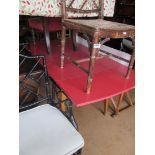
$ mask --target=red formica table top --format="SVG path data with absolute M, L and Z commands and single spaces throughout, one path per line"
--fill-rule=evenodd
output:
M 45 44 L 44 42 L 38 42 L 35 50 L 34 51 L 31 45 L 31 49 L 33 52 L 33 54 L 41 54 L 46 55 L 46 59 L 47 63 L 48 73 L 58 85 L 66 94 L 72 101 L 75 106 L 78 107 L 83 106 L 97 102 L 120 94 L 134 88 L 135 86 L 135 74 L 134 69 L 131 73 L 131 75 L 129 79 L 124 78 L 127 71 L 127 67 L 111 59 L 106 57 L 102 59 L 98 59 L 96 62 L 95 66 L 94 75 L 91 92 L 88 96 L 85 91 L 86 87 L 87 77 L 86 73 L 85 73 L 69 61 L 65 59 L 65 64 L 63 69 L 60 68 L 60 41 L 55 41 L 51 43 L 52 45 L 52 54 L 48 55 Z M 82 45 L 78 45 L 78 48 L 76 52 L 72 50 L 72 43 L 69 41 L 67 41 L 65 53 L 75 59 L 86 58 L 88 58 L 89 54 L 88 49 Z M 81 66 L 88 67 L 88 62 L 85 62 L 80 64 L 83 65 Z

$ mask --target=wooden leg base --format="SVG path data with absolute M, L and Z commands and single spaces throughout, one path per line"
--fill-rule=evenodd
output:
M 134 105 L 133 101 L 132 101 L 130 96 L 129 93 L 130 92 L 126 92 L 121 94 L 117 103 L 116 102 L 113 97 L 110 98 L 105 100 L 104 103 L 104 114 L 105 116 L 109 107 L 112 111 L 113 111 L 111 115 L 111 116 L 115 117 L 113 116 L 118 116 L 118 115 L 120 112 L 126 110 L 124 109 L 128 109 L 128 108 L 133 106 Z M 120 108 L 120 104 L 122 104 L 123 99 L 128 99 L 126 100 L 127 102 L 126 101 L 127 104 L 128 105 L 122 108 Z M 110 106 L 109 101 L 111 101 L 112 105 L 113 106 Z

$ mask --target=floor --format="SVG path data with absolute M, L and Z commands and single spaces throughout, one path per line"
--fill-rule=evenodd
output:
M 115 117 L 111 117 L 111 111 L 108 112 L 105 117 L 102 112 L 103 104 L 102 102 L 90 105 L 73 109 L 76 120 L 79 126 L 80 133 L 81 133 L 84 138 L 85 142 L 85 145 L 83 149 L 82 155 L 134 155 L 135 147 L 135 129 L 135 108 L 131 107 L 121 112 L 120 113 L 119 115 Z M 132 97 L 134 97 L 134 90 L 131 91 Z

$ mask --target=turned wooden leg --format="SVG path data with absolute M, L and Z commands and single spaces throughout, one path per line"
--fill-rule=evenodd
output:
M 73 44 L 73 50 L 76 51 L 77 50 L 77 46 L 76 41 L 77 32 L 73 30 L 71 33 L 72 40 Z
M 93 78 L 93 71 L 95 66 L 96 56 L 97 51 L 98 53 L 99 47 L 96 46 L 99 44 L 99 39 L 98 34 L 94 34 L 93 42 L 92 45 L 93 45 L 90 56 L 89 68 L 88 73 L 87 85 L 87 89 L 86 90 L 87 94 L 90 94 L 91 87 Z
M 106 115 L 109 105 L 108 99 L 105 99 L 104 104 L 104 115 Z
M 127 80 L 130 76 L 130 74 L 134 64 L 135 58 L 135 38 L 133 37 L 132 39 L 131 37 L 133 46 L 131 57 L 129 64 L 128 69 L 126 76 Z
M 48 53 L 50 54 L 51 52 L 51 48 L 50 39 L 50 35 L 48 29 L 48 21 L 45 17 L 44 19 L 44 23 L 43 21 L 44 25 L 44 34 L 47 48 Z
M 64 56 L 65 48 L 66 34 L 66 27 L 64 26 L 62 27 L 61 40 L 61 68 L 65 67 L 64 66 Z

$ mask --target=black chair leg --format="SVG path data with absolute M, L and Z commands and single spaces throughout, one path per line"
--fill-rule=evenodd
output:
M 73 30 L 71 33 L 72 40 L 73 46 L 73 50 L 76 51 L 77 49 L 76 38 L 77 32 Z
M 79 150 L 75 153 L 72 155 L 81 155 L 82 151 L 82 149 Z
M 50 39 L 50 35 L 48 29 L 48 21 L 45 17 L 44 19 L 44 34 L 47 48 L 48 53 L 50 54 L 51 52 L 51 48 Z
M 35 47 L 36 41 L 34 29 L 31 29 L 32 36 L 32 40 Z

